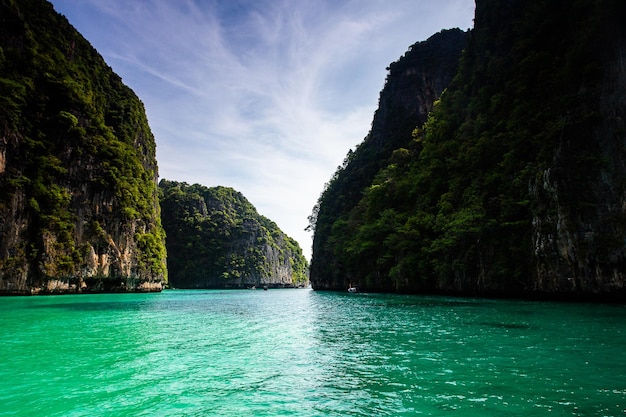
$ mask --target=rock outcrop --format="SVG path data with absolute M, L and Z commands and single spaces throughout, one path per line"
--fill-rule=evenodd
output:
M 191 185 L 162 179 L 159 185 L 162 193 L 161 201 L 163 225 L 167 235 L 168 265 L 170 286 L 178 288 L 225 288 L 278 287 L 282 288 L 308 285 L 308 265 L 298 244 L 282 232 L 275 223 L 260 215 L 248 200 L 240 193 L 231 188 L 223 187 L 208 188 L 197 184 Z
M 10 0 L 0 2 L 0 293 L 20 294 L 116 291 L 159 291 L 166 278 L 164 233 L 161 226 L 157 190 L 158 177 L 154 138 L 149 128 L 142 103 L 110 68 L 88 42 L 45 0 Z

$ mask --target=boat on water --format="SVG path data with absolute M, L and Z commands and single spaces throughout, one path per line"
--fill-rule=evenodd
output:
M 350 285 L 348 289 L 349 294 L 350 293 L 354 293 L 358 292 L 357 288 Z

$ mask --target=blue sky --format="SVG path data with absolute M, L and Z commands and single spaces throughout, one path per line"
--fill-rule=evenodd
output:
M 475 5 L 472 0 L 51 0 L 56 10 L 65 16 L 100 53 L 113 69 L 144 103 L 157 146 L 157 156 L 161 178 L 211 186 L 230 186 L 243 193 L 259 212 L 277 223 L 284 232 L 297 240 L 308 259 L 311 252 L 311 234 L 304 231 L 308 216 L 327 182 L 348 151 L 362 141 L 368 132 L 387 73 L 385 68 L 404 54 L 409 46 L 445 28 L 471 29 Z

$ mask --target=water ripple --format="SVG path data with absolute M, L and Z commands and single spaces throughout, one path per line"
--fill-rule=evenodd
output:
M 514 415 L 539 416 L 548 413 L 561 416 L 624 415 L 626 392 L 626 309 L 616 306 L 538 303 L 433 297 L 322 293 L 305 290 L 274 290 L 266 291 L 167 291 L 160 294 L 131 294 L 10 298 L 0 299 L 0 335 L 5 353 L 0 368 L 0 416 L 156 416 L 360 416 L 467 415 L 494 416 Z

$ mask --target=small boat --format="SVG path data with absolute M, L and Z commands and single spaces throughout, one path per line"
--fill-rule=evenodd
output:
M 350 286 L 348 289 L 349 294 L 350 293 L 354 293 L 358 292 L 357 288 L 355 287 Z

